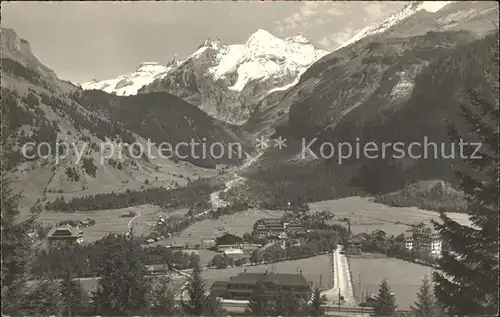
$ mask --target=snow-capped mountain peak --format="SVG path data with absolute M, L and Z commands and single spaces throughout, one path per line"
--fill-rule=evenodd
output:
M 181 62 L 173 61 L 166 66 L 153 62 L 144 62 L 137 67 L 135 72 L 112 79 L 101 81 L 91 81 L 81 85 L 83 89 L 97 89 L 119 95 L 130 95 L 151 91 L 165 90 L 198 106 L 212 116 L 233 123 L 240 123 L 248 119 L 251 107 L 271 93 L 288 89 L 298 81 L 302 73 L 311 65 L 329 52 L 316 48 L 304 36 L 299 35 L 282 39 L 263 29 L 257 29 L 244 43 L 227 45 L 217 38 L 204 40 L 196 51 Z
M 298 36 L 289 37 L 284 40 L 287 42 L 292 42 L 300 44 L 311 44 L 311 42 L 306 38 L 302 35 L 298 35 Z
M 375 26 L 371 27 L 367 27 L 361 30 L 361 31 L 338 47 L 338 49 L 348 46 L 360 40 L 365 37 L 383 32 L 418 12 L 418 11 L 423 10 L 430 12 L 436 12 L 440 10 L 447 5 L 456 1 L 412 1 L 412 2 L 403 7 L 400 11 L 392 15 L 381 23 Z
M 118 76 L 117 78 L 99 81 L 94 78 L 92 81 L 81 84 L 81 87 L 86 90 L 90 90 L 95 89 L 118 95 L 133 95 L 137 94 L 138 90 L 144 86 L 149 84 L 156 79 L 164 77 L 176 64 L 169 66 L 164 66 L 154 62 L 143 62 L 138 65 L 135 72 L 129 74 Z
M 138 65 L 136 72 L 154 73 L 158 73 L 163 72 L 166 70 L 166 67 L 156 62 L 144 62 Z
M 311 65 L 329 52 L 316 48 L 302 35 L 282 39 L 263 29 L 258 29 L 250 35 L 244 43 L 227 45 L 218 40 L 209 39 L 203 42 L 196 52 L 192 54 L 175 69 L 170 72 L 165 78 L 160 79 L 140 91 L 166 90 L 197 105 L 211 115 L 222 120 L 234 123 L 240 123 L 248 119 L 251 107 L 271 93 L 275 91 L 289 87 L 298 81 L 301 74 Z
M 253 52 L 260 51 L 267 51 L 272 50 L 281 47 L 284 41 L 280 39 L 267 31 L 260 29 L 251 35 L 245 44 L 245 46 Z

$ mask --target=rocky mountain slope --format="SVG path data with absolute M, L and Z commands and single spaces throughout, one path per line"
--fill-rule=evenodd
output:
M 216 141 L 224 145 L 231 142 L 240 143 L 233 127 L 210 118 L 202 111 L 179 98 L 164 92 L 131 96 L 117 96 L 94 90 L 86 91 L 58 78 L 56 74 L 37 60 L 26 41 L 22 39 L 12 30 L 2 28 L 2 102 L 3 128 L 2 137 L 6 138 L 6 145 L 14 150 L 2 167 L 10 170 L 14 186 L 25 195 L 20 207 L 27 208 L 40 199 L 49 201 L 61 196 L 68 198 L 88 195 L 156 187 L 170 188 L 184 185 L 193 180 L 218 174 L 216 165 L 239 164 L 246 154 L 230 156 L 228 152 L 214 154 L 200 146 L 194 148 L 180 147 L 176 151 L 175 146 L 181 142 L 189 143 L 193 140 L 204 144 L 209 149 Z M 173 147 L 173 151 L 163 152 L 163 158 L 159 154 L 159 145 L 162 141 Z M 157 143 L 148 145 L 148 140 Z M 136 145 L 128 146 L 124 143 Z
M 195 105 L 213 117 L 232 123 L 241 124 L 250 118 L 251 113 L 259 107 L 266 107 L 261 101 L 274 92 L 287 89 L 295 84 L 302 73 L 315 61 L 328 53 L 318 49 L 302 36 L 281 39 L 261 29 L 252 34 L 245 44 L 233 45 L 227 45 L 218 40 L 206 40 L 195 52 L 166 75 L 140 90 L 140 92 L 159 91 L 166 91 L 178 96 Z
M 134 95 L 137 94 L 138 90 L 158 79 L 165 77 L 170 70 L 178 65 L 178 62 L 173 61 L 166 66 L 161 65 L 155 62 L 146 62 L 142 63 L 138 66 L 136 71 L 129 74 L 119 76 L 116 78 L 100 81 L 94 80 L 80 85 L 83 90 L 101 90 L 111 94 L 122 96 Z
M 463 1 L 412 1 L 398 12 L 392 15 L 380 24 L 370 27 L 365 28 L 338 48 L 346 47 L 364 38 L 377 36 L 382 37 L 403 37 L 421 35 L 428 31 L 435 31 L 472 30 L 477 33 L 484 33 L 496 27 L 494 22 L 498 17 L 498 3 L 483 1 L 474 3 Z
M 431 148 L 428 160 L 408 157 L 392 158 L 393 152 L 390 147 L 382 158 L 382 144 L 401 142 L 407 146 L 414 141 L 423 144 L 426 137 L 431 142 L 445 146 L 445 153 L 449 153 L 450 145 L 446 121 L 462 125 L 458 104 L 470 102 L 467 95 L 468 89 L 479 89 L 488 99 L 495 100 L 495 95 L 490 88 L 498 71 L 498 17 L 491 14 L 497 4 L 489 3 L 489 9 L 482 3 L 451 3 L 434 13 L 420 10 L 428 19 L 418 30 L 408 17 L 381 33 L 365 37 L 324 57 L 310 67 L 301 77 L 299 83 L 289 90 L 273 107 L 285 111 L 289 108 L 289 114 L 272 120 L 276 134 L 288 138 L 286 151 L 271 150 L 262 158 L 260 170 L 255 171 L 253 188 L 268 198 L 276 196 L 293 200 L 301 196 L 303 200 L 333 197 L 356 193 L 355 187 L 371 194 L 395 191 L 414 181 L 436 179 L 454 182 L 452 165 L 461 161 L 442 158 L 438 152 L 436 160 Z M 326 142 L 333 144 L 336 152 L 340 142 L 349 142 L 354 152 L 358 143 L 361 149 L 369 142 L 375 142 L 379 150 L 376 158 L 370 159 L 362 152 L 339 161 L 338 151 L 330 159 L 329 147 L 319 147 Z M 429 23 L 430 19 L 440 21 L 453 15 L 462 16 L 466 10 L 477 14 L 469 19 L 457 19 L 460 30 L 438 30 L 439 23 Z M 314 137 L 319 139 L 310 147 L 319 158 L 310 155 L 302 156 L 301 151 Z M 420 148 L 414 151 L 416 157 L 424 151 Z M 315 187 L 313 192 L 308 187 Z
M 401 10 L 392 15 L 380 24 L 371 27 L 367 27 L 346 42 L 330 55 L 341 54 L 350 54 L 349 56 L 359 56 L 359 47 L 357 42 L 364 43 L 379 43 L 382 49 L 388 39 L 413 37 L 436 31 L 452 31 L 467 30 L 471 31 L 477 36 L 481 36 L 498 27 L 498 4 L 494 2 L 488 2 L 432 1 L 412 1 Z M 289 109 L 292 103 L 297 97 L 299 90 L 302 95 L 309 93 L 297 89 L 289 89 L 282 92 L 280 98 L 267 98 L 265 111 L 255 112 L 245 126 L 247 130 L 255 132 L 260 131 L 270 134 L 273 130 L 270 126 L 287 122 Z M 319 60 L 312 68 L 316 65 L 324 65 Z M 379 56 L 385 52 L 378 52 Z

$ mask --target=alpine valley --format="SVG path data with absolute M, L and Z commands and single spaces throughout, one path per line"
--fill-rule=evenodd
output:
M 221 199 L 270 208 L 280 208 L 286 201 L 295 205 L 353 195 L 374 195 L 383 203 L 393 204 L 402 191 L 414 198 L 398 204 L 437 210 L 444 205 L 458 211 L 462 203 L 449 160 L 377 159 L 350 158 L 339 164 L 338 156 L 326 159 L 313 155 L 301 156 L 302 142 L 318 139 L 310 149 L 318 155 L 320 142 L 415 142 L 427 137 L 434 142 L 446 142 L 448 138 L 447 122 L 461 125 L 459 104 L 466 101 L 467 91 L 474 88 L 481 89 L 488 99 L 496 96 L 487 83 L 498 74 L 498 4 L 494 2 L 441 2 L 434 4 L 415 0 L 378 25 L 369 26 L 332 52 L 321 50 L 301 35 L 282 39 L 262 29 L 256 30 L 244 44 L 223 43 L 217 39 L 207 39 L 184 60 L 173 60 L 166 65 L 150 62 L 141 63 L 135 72 L 102 81 L 96 80 L 76 85 L 61 79 L 31 52 L 30 45 L 11 29 L 2 29 L 2 108 L 7 124 L 1 135 L 14 150 L 8 166 L 17 189 L 23 192 L 22 208 L 27 210 L 35 204 L 80 198 L 99 200 L 99 195 L 152 191 L 125 205 L 151 204 L 189 206 L 203 210 Z M 226 155 L 201 159 L 195 155 L 152 160 L 147 157 L 134 157 L 124 151 L 102 160 L 98 151 L 105 142 L 187 142 L 192 139 L 205 140 L 209 145 L 217 142 L 242 144 L 244 156 Z M 81 164 L 75 166 L 72 152 L 58 163 L 53 155 L 43 159 L 26 159 L 20 152 L 22 143 L 49 141 L 53 154 L 59 146 L 55 143 L 58 135 L 78 149 L 87 144 Z M 256 137 L 287 138 L 287 147 L 281 150 L 271 147 L 262 152 L 255 151 Z

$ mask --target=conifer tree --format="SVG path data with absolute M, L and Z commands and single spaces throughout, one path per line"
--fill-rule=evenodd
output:
M 312 316 L 321 316 L 325 314 L 325 312 L 324 305 L 325 305 L 327 301 L 325 296 L 321 294 L 321 290 L 320 288 L 316 286 L 313 291 L 312 295 L 312 299 L 310 304 L 309 307 L 309 315 Z
M 23 221 L 18 220 L 19 215 L 18 202 L 20 195 L 14 193 L 11 187 L 11 181 L 7 175 L 7 170 L 13 167 L 15 162 L 10 160 L 11 147 L 8 142 L 8 138 L 15 129 L 11 126 L 12 118 L 11 109 L 17 107 L 16 94 L 2 87 L 1 93 L 2 105 L 1 130 L 1 142 L 0 161 L 2 165 L 0 171 L 0 181 L 1 195 L 0 204 L 1 215 L 0 219 L 1 229 L 1 251 L 2 255 L 1 264 L 1 310 L 2 314 L 16 315 L 25 314 L 29 315 L 36 311 L 36 306 L 47 307 L 51 305 L 46 305 L 50 299 L 42 296 L 53 295 L 37 291 L 45 286 L 31 280 L 30 269 L 33 259 L 32 243 L 28 233 L 33 227 L 38 214 L 32 212 L 29 218 Z
M 206 297 L 204 308 L 205 316 L 216 317 L 226 316 L 227 311 L 223 308 L 222 301 L 213 294 L 210 294 L 210 295 Z
M 142 315 L 148 307 L 147 295 L 151 284 L 147 276 L 147 271 L 144 261 L 144 254 L 140 245 L 133 239 L 128 239 L 124 234 L 116 235 L 110 234 L 101 241 L 105 249 L 103 254 L 99 257 L 98 262 L 97 274 L 101 277 L 98 283 L 98 288 L 93 297 L 96 314 L 107 316 L 119 316 Z
M 150 314 L 153 316 L 175 316 L 179 315 L 180 311 L 176 305 L 174 293 L 170 290 L 169 284 L 170 280 L 167 278 L 162 278 L 158 286 L 156 286 L 153 290 L 151 298 L 151 305 Z
M 417 294 L 417 300 L 410 308 L 412 312 L 414 317 L 438 317 L 442 316 L 440 308 L 437 304 L 434 297 L 433 292 L 432 285 L 429 279 L 425 276 L 423 280 L 419 291 Z
M 493 51 L 496 61 L 496 65 L 483 84 L 481 89 L 470 90 L 467 102 L 460 105 L 464 119 L 469 125 L 469 131 L 463 131 L 458 123 L 451 125 L 451 139 L 456 142 L 462 135 L 466 142 L 478 142 L 483 143 L 479 151 L 475 153 L 477 146 L 473 145 L 465 148 L 462 153 L 469 157 L 464 165 L 457 168 L 457 174 L 461 181 L 460 188 L 465 193 L 467 201 L 467 213 L 473 226 L 462 225 L 442 213 L 439 222 L 434 222 L 435 228 L 440 231 L 443 241 L 443 252 L 437 262 L 442 272 L 435 272 L 433 276 L 435 283 L 435 294 L 439 302 L 449 315 L 496 315 L 498 311 L 499 270 L 498 241 L 498 183 L 499 179 L 498 168 L 498 120 L 499 116 L 498 95 L 498 45 Z
M 281 289 L 275 299 L 273 299 L 272 307 L 272 311 L 274 316 L 290 316 L 295 315 L 298 313 L 296 305 L 294 299 L 293 293 Z
M 65 305 L 62 300 L 60 284 L 57 281 L 50 279 L 38 279 L 30 281 L 25 293 L 19 300 L 20 306 L 20 310 L 13 315 L 17 316 L 21 315 L 30 316 L 49 316 L 54 315 L 59 316 L 63 315 Z
M 204 312 L 206 300 L 205 287 L 204 281 L 202 279 L 201 274 L 201 270 L 200 266 L 198 262 L 196 262 L 195 266 L 194 266 L 190 282 L 187 289 L 189 296 L 189 302 L 182 302 L 182 306 L 184 313 L 188 316 L 202 316 Z
M 384 279 L 379 286 L 379 288 L 373 308 L 376 315 L 379 316 L 392 316 L 394 313 L 397 307 L 395 303 L 395 297 L 392 292 L 390 287 L 386 279 Z
M 69 246 L 61 250 L 64 257 L 65 258 L 61 261 L 62 269 L 58 277 L 60 278 L 61 300 L 64 307 L 63 314 L 69 317 L 83 315 L 89 312 L 89 299 L 86 292 L 78 281 L 74 280 L 73 268 L 72 266 L 75 260 L 76 262 L 73 246 Z
M 266 294 L 265 286 L 259 280 L 255 289 L 252 294 L 246 309 L 246 313 L 250 313 L 253 316 L 267 316 L 271 313 L 270 301 L 267 299 Z

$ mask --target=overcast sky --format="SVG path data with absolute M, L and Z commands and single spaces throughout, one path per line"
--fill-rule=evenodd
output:
M 351 2 L 290 1 L 284 2 L 226 2 L 222 1 L 178 2 L 87 2 L 2 2 L 2 27 L 13 28 L 19 36 L 30 42 L 33 52 L 41 62 L 54 70 L 60 78 L 79 83 L 95 79 L 103 80 L 134 71 L 138 64 L 145 61 L 153 61 L 165 64 L 174 57 L 183 58 L 194 52 L 205 39 L 218 37 L 226 44 L 242 44 L 260 27 L 280 37 L 293 36 L 301 34 L 323 49 L 333 49 L 364 27 L 381 21 L 392 13 L 402 8 L 408 2 L 387 2 L 383 1 Z

